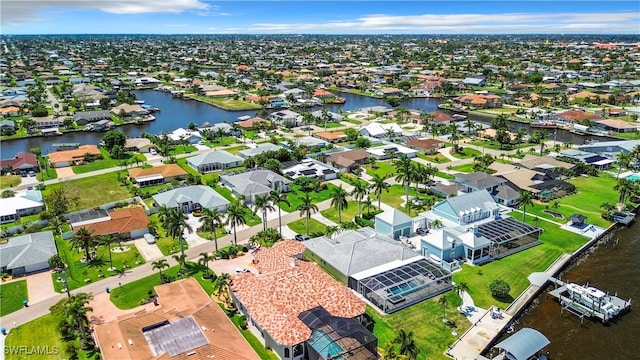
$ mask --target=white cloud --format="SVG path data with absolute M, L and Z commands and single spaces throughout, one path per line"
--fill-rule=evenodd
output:
M 208 11 L 212 6 L 200 0 L 2 0 L 0 7 L 0 18 L 1 24 L 5 26 L 14 25 L 42 20 L 42 10 L 57 8 L 82 9 L 97 9 L 107 13 L 120 14 L 165 13 L 181 13 L 187 11 Z
M 342 33 L 346 32 L 355 33 L 381 33 L 385 32 L 428 33 L 553 33 L 570 32 L 574 33 L 585 32 L 637 33 L 640 16 L 636 13 L 630 12 L 621 12 L 617 13 L 540 13 L 536 14 L 518 13 L 490 14 L 430 14 L 401 16 L 380 14 L 366 15 L 351 21 L 331 21 L 323 23 L 256 23 L 248 28 L 248 32 L 287 33 Z

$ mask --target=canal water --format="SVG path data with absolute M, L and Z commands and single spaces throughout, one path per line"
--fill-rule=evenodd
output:
M 256 114 L 256 110 L 246 111 L 227 111 L 208 104 L 193 100 L 184 100 L 173 97 L 170 93 L 152 90 L 133 91 L 137 98 L 154 107 L 159 107 L 161 111 L 153 114 L 157 120 L 142 124 L 132 124 L 118 127 L 127 137 L 136 137 L 144 132 L 155 134 L 165 131 L 170 132 L 180 127 L 186 127 L 191 121 L 197 125 L 205 122 L 214 123 L 235 121 L 238 117 L 247 115 L 252 116 Z M 44 138 L 40 137 L 2 141 L 0 145 L 0 158 L 8 158 L 21 151 L 26 151 L 31 148 L 38 147 L 42 149 L 43 154 L 48 154 L 53 143 L 62 143 L 98 144 L 105 134 L 98 132 L 72 132 L 60 136 Z M 388 106 L 386 100 L 348 93 L 339 93 L 347 101 L 343 104 L 333 104 L 325 106 L 329 111 L 338 112 L 339 110 L 348 111 L 371 106 Z M 411 98 L 403 101 L 400 106 L 409 109 L 415 109 L 427 112 L 437 111 L 438 100 L 430 98 Z M 548 139 L 563 142 L 568 141 L 578 145 L 584 143 L 588 138 L 573 134 L 563 130 L 558 130 L 555 136 L 552 130 Z M 525 127 L 528 133 L 530 129 L 528 124 L 512 123 L 516 130 L 520 127 Z M 471 115 L 470 118 L 477 121 L 490 122 L 490 119 Z
M 632 310 L 607 324 L 585 318 L 582 327 L 578 317 L 565 312 L 561 315 L 559 302 L 545 293 L 540 295 L 534 305 L 519 319 L 516 328 L 527 327 L 535 328 L 548 337 L 551 343 L 547 348 L 553 360 L 596 359 L 640 359 L 640 313 L 637 308 L 637 301 L 640 301 L 640 268 L 637 257 L 640 252 L 640 222 L 637 221 L 629 227 L 615 232 L 608 244 L 601 245 L 592 252 L 578 260 L 561 274 L 562 281 L 583 284 L 587 283 L 610 293 L 618 293 L 619 298 L 632 299 Z M 613 246 L 613 241 L 618 238 L 617 245 Z

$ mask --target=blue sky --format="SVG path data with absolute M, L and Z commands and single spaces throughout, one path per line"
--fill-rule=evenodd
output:
M 402 1 L 241 1 L 177 0 L 1 0 L 0 5 L 0 34 L 120 34 L 124 33 L 163 34 L 364 34 L 497 34 L 505 33 L 604 34 L 640 34 L 640 3 L 636 0 L 612 1 L 550 1 L 546 0 L 528 1 L 517 0 L 505 1 L 480 0 L 466 1 L 436 1 L 424 0 Z

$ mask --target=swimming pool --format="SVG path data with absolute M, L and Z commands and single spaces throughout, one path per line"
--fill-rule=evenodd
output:
M 418 287 L 420 285 L 416 282 L 414 281 L 411 281 L 404 283 L 391 287 L 387 289 L 387 292 L 393 295 L 397 295 L 402 294 L 408 292 L 408 291 Z
M 631 174 L 632 175 L 628 175 L 626 178 L 633 181 L 637 181 L 640 180 L 640 174 Z
M 315 351 L 319 353 L 322 358 L 326 359 L 333 358 L 331 359 L 341 360 L 345 358 L 342 356 L 336 357 L 343 353 L 344 349 L 322 330 L 317 329 L 312 332 L 310 339 L 309 338 L 308 342 Z

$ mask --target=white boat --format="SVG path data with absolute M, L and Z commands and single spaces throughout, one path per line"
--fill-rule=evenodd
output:
M 145 100 L 134 100 L 134 103 L 139 104 L 144 104 L 145 102 Z
M 613 304 L 611 296 L 599 289 L 585 285 L 584 286 L 573 283 L 566 284 L 566 286 L 569 297 L 573 300 L 586 307 L 587 309 L 605 314 L 606 318 L 611 318 L 619 314 L 620 310 L 621 310 L 619 306 Z

